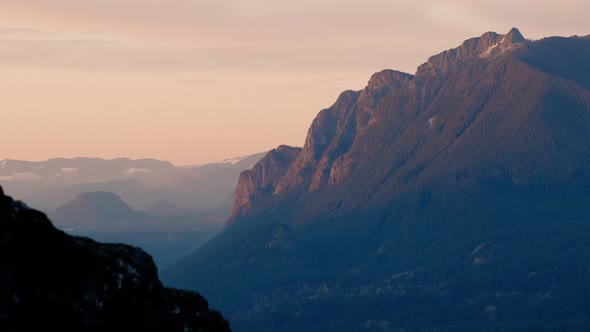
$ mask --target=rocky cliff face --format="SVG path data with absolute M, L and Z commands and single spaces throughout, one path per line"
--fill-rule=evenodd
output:
M 206 300 L 197 293 L 164 288 L 158 277 L 157 269 L 151 257 L 140 249 L 121 244 L 101 244 L 86 238 L 68 236 L 55 228 L 44 214 L 29 208 L 23 203 L 5 196 L 0 187 L 0 330 L 7 331 L 229 331 L 229 325 L 219 313 L 209 308 Z
M 518 29 L 514 28 L 504 35 L 493 32 L 488 32 L 479 37 L 474 38 L 467 40 L 459 47 L 445 51 L 437 55 L 430 57 L 427 62 L 419 67 L 417 71 L 417 76 L 423 75 L 428 72 L 438 74 L 447 73 L 468 61 L 474 58 L 492 59 L 507 52 L 513 51 L 527 44 L 527 41 Z
M 419 67 L 415 76 L 392 70 L 387 70 L 374 74 L 370 79 L 366 88 L 360 91 L 344 91 L 334 105 L 320 112 L 311 124 L 303 148 L 290 165 L 281 164 L 280 170 L 273 171 L 265 164 L 265 179 L 256 178 L 256 173 L 247 173 L 248 180 L 241 180 L 237 190 L 231 220 L 252 208 L 251 202 L 243 197 L 266 196 L 270 193 L 279 194 L 298 188 L 305 192 L 312 192 L 324 187 L 339 183 L 345 179 L 361 164 L 367 162 L 369 150 L 384 150 L 399 137 L 418 116 L 441 105 L 432 105 L 433 99 L 439 95 L 445 82 L 455 70 L 468 62 L 480 62 L 488 64 L 502 55 L 520 51 L 528 42 L 518 30 L 514 28 L 504 35 L 493 32 L 486 33 L 480 37 L 469 39 L 457 48 L 445 51 L 430 58 L 428 62 Z M 426 121 L 426 130 L 441 129 L 441 116 L 430 116 Z M 244 185 L 254 183 L 264 181 L 265 186 Z M 462 80 L 469 80 L 475 76 L 466 75 Z M 376 136 L 380 136 L 379 142 L 371 139 Z M 276 177 L 271 179 L 267 177 L 272 174 Z
M 272 150 L 250 170 L 244 171 L 240 175 L 237 187 L 234 196 L 234 203 L 231 217 L 228 223 L 231 223 L 238 216 L 243 214 L 265 198 L 271 195 L 277 186 L 277 181 L 283 177 L 293 162 L 301 152 L 301 148 L 295 148 L 284 145 Z
M 383 113 L 374 110 L 386 107 L 393 102 L 401 102 L 413 98 L 408 95 L 408 90 L 414 92 L 415 88 L 412 84 L 413 75 L 391 70 L 385 70 L 371 76 L 366 88 L 360 91 L 346 91 L 341 94 L 334 105 L 320 112 L 311 124 L 303 148 L 299 149 L 282 146 L 270 153 L 251 170 L 242 173 L 236 190 L 234 205 L 230 222 L 253 207 L 252 201 L 275 194 L 280 194 L 296 188 L 301 188 L 305 191 L 314 191 L 325 185 L 337 183 L 350 174 L 357 164 L 358 152 L 351 149 L 359 136 L 365 135 L 372 125 L 384 119 Z M 399 124 L 407 122 L 406 114 L 399 114 Z
M 358 137 L 362 136 L 371 125 L 379 120 L 379 114 L 373 110 L 385 99 L 392 98 L 405 88 L 409 86 L 413 76 L 408 74 L 390 70 L 385 70 L 372 76 L 366 88 L 361 91 L 347 91 L 341 94 L 336 103 L 331 107 L 320 112 L 310 127 L 302 152 L 293 163 L 283 178 L 279 180 L 274 193 L 279 194 L 303 185 L 305 191 L 314 191 L 325 185 L 339 182 L 349 174 L 356 165 L 354 156 L 350 153 Z

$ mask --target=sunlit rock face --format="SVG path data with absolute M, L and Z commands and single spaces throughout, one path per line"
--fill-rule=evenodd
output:
M 250 170 L 245 171 L 241 173 L 239 179 L 234 196 L 234 203 L 231 216 L 227 224 L 231 224 L 236 217 L 245 213 L 255 206 L 261 201 L 271 195 L 277 186 L 277 181 L 283 177 L 293 162 L 300 153 L 302 149 L 283 145 L 277 148 L 272 150 Z
M 393 70 L 384 70 L 372 75 L 363 91 L 344 91 L 332 106 L 319 112 L 309 128 L 303 148 L 294 158 L 287 159 L 275 170 L 267 159 L 253 172 L 246 173 L 237 189 L 231 220 L 253 208 L 252 201 L 246 197 L 266 197 L 296 190 L 303 192 L 313 192 L 330 185 L 338 184 L 348 177 L 358 166 L 368 159 L 371 152 L 375 150 L 374 137 L 381 135 L 381 131 L 387 131 L 386 136 L 377 142 L 385 150 L 421 115 L 434 105 L 429 105 L 441 90 L 451 74 L 471 62 L 480 60 L 488 65 L 503 55 L 508 55 L 519 50 L 529 43 L 522 35 L 518 29 L 514 28 L 505 34 L 488 32 L 479 37 L 468 40 L 458 47 L 433 56 L 424 64 L 418 68 L 416 76 Z M 433 130 L 435 117 L 431 116 L 426 125 Z M 463 77 L 464 82 L 473 77 Z M 253 185 L 258 182 L 265 184 L 260 186 Z M 445 124 L 440 122 L 438 127 Z
M 171 285 L 203 291 L 231 320 L 233 327 L 245 331 L 271 331 L 510 330 L 585 330 L 590 318 L 585 305 L 589 300 L 590 210 L 590 45 L 586 37 L 554 37 L 528 42 L 515 29 L 505 35 L 490 33 L 468 40 L 455 49 L 434 56 L 413 75 L 387 70 L 374 74 L 363 91 L 344 91 L 334 105 L 320 112 L 311 125 L 304 146 L 290 164 L 273 170 L 267 169 L 248 181 L 268 184 L 247 195 L 263 198 L 250 206 L 236 202 L 245 209 L 219 236 L 162 273 Z

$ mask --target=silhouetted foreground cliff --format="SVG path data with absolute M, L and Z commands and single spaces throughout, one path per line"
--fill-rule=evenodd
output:
M 29 208 L 23 203 L 6 196 L 0 187 L 0 331 L 226 331 L 230 331 L 228 322 L 216 311 L 209 308 L 206 300 L 197 293 L 165 288 L 159 280 L 156 267 L 151 257 L 140 249 L 121 244 L 101 244 L 86 238 L 70 236 L 56 229 L 43 213 Z

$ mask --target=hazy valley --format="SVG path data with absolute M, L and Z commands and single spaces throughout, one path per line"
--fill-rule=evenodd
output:
M 230 212 L 236 180 L 241 172 L 252 167 L 264 154 L 256 154 L 203 165 L 178 167 L 168 162 L 153 160 L 135 160 L 123 159 L 106 160 L 95 158 L 53 159 L 41 162 L 29 162 L 6 160 L 0 162 L 0 183 L 6 191 L 30 205 L 47 213 L 56 226 L 72 234 L 88 236 L 100 241 L 131 244 L 145 249 L 153 256 L 160 267 L 165 267 L 201 246 L 221 231 Z

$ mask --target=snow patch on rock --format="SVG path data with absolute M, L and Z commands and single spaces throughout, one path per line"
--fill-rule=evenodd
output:
M 60 171 L 55 177 L 74 177 L 78 176 L 79 170 L 78 168 L 72 167 L 64 167 L 66 168 L 62 168 Z
M 134 175 L 139 173 L 140 174 L 147 174 L 152 173 L 152 170 L 143 168 L 129 168 L 126 172 L 127 175 Z

